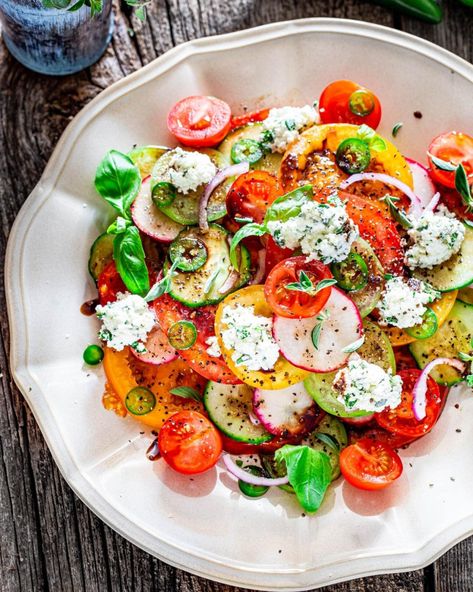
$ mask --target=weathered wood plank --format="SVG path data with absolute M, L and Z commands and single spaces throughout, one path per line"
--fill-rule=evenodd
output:
M 453 1 L 447 3 L 447 24 L 434 27 L 398 17 L 368 2 L 353 0 L 302 1 L 296 0 L 152 0 L 147 21 L 143 24 L 127 10 L 117 12 L 117 25 L 112 44 L 100 62 L 81 74 L 64 78 L 49 78 L 33 74 L 20 67 L 0 45 L 0 167 L 0 217 L 2 228 L 0 236 L 0 259 L 3 259 L 8 231 L 19 208 L 37 181 L 63 129 L 80 108 L 107 86 L 150 61 L 177 43 L 206 35 L 223 33 L 274 21 L 312 16 L 331 16 L 366 20 L 392 26 L 397 24 L 406 30 L 430 39 L 468 59 L 473 60 L 472 22 L 473 14 Z M 2 408 L 0 424 L 2 462 L 0 466 L 0 527 L 2 534 L 0 553 L 0 590 L 7 592 L 53 591 L 96 592 L 145 592 L 158 591 L 235 592 L 235 588 L 219 585 L 173 569 L 134 547 L 107 527 L 78 500 L 60 476 L 31 413 L 12 382 L 7 365 L 8 330 L 5 312 L 2 269 L 0 269 L 1 293 L 0 389 Z M 473 590 L 472 578 L 473 544 L 471 540 L 458 546 L 426 571 L 369 578 L 326 588 L 323 592 L 417 592 L 436 589 L 440 592 L 469 592 Z

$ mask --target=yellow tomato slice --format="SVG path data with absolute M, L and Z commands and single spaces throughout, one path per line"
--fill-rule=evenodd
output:
M 267 317 L 272 317 L 273 313 L 266 301 L 264 295 L 264 285 L 253 285 L 244 288 L 226 297 L 218 306 L 215 321 L 215 331 L 224 360 L 235 375 L 245 383 L 252 387 L 273 390 L 281 389 L 301 381 L 310 373 L 292 365 L 280 355 L 275 364 L 273 371 L 255 371 L 249 370 L 243 365 L 236 365 L 232 358 L 233 350 L 227 348 L 222 339 L 222 331 L 226 329 L 226 325 L 222 323 L 223 309 L 228 306 L 232 307 L 239 304 L 243 306 L 253 306 L 255 314 Z
M 438 325 L 441 326 L 448 316 L 455 302 L 458 291 L 451 291 L 453 292 L 444 293 L 441 298 L 432 303 L 430 307 L 435 313 L 437 317 Z M 390 328 L 383 327 L 383 329 L 387 335 L 393 347 L 397 347 L 413 343 L 416 339 L 407 334 L 404 330 L 396 327 L 388 327 Z
M 148 387 L 156 397 L 156 405 L 150 413 L 140 416 L 129 413 L 130 416 L 155 429 L 159 429 L 169 416 L 184 409 L 190 409 L 202 412 L 203 408 L 202 404 L 192 399 L 184 398 L 170 394 L 170 390 L 178 386 L 188 386 L 202 392 L 207 381 L 191 369 L 183 360 L 179 359 L 157 366 L 150 365 L 139 361 L 126 349 L 119 352 L 110 348 L 104 348 L 104 357 L 103 364 L 108 383 L 124 405 L 126 397 L 130 390 L 138 386 Z

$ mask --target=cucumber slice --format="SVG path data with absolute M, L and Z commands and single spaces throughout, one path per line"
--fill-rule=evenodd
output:
M 196 225 L 198 222 L 199 203 L 205 190 L 205 185 L 202 185 L 194 191 L 184 194 L 177 192 L 176 197 L 171 204 L 159 207 L 161 211 L 174 221 L 184 225 Z M 226 195 L 232 183 L 232 177 L 222 182 L 213 192 L 209 200 L 207 211 L 208 211 L 208 221 L 214 221 L 222 217 L 226 214 Z M 170 153 L 166 153 L 158 159 L 153 169 L 151 184 L 152 188 L 157 182 L 168 181 L 163 176 L 168 169 L 169 159 L 171 158 Z M 222 169 L 230 164 L 228 158 L 216 150 L 212 149 L 203 149 L 199 151 L 208 155 L 218 169 Z
M 332 415 L 349 418 L 367 416 L 368 413 L 361 411 L 349 412 L 345 409 L 344 405 L 337 400 L 337 393 L 333 391 L 332 384 L 337 372 L 330 372 L 332 373 L 312 374 L 304 380 L 304 384 L 308 392 L 314 399 L 321 408 Z M 378 365 L 386 370 L 391 370 L 395 373 L 395 360 L 393 350 L 388 338 L 384 332 L 376 325 L 369 321 L 365 320 L 363 325 L 365 338 L 364 344 L 356 351 L 360 356 L 367 361 Z
M 237 129 L 229 133 L 218 149 L 225 156 L 227 160 L 231 162 L 231 152 L 234 145 L 238 141 L 247 139 L 259 141 L 263 131 L 263 127 L 261 123 L 252 123 Z M 252 169 L 262 170 L 268 172 L 277 176 L 282 159 L 282 155 L 275 153 L 265 153 L 261 159 L 251 165 Z
M 307 437 L 301 443 L 323 452 L 327 454 L 331 463 L 332 469 L 332 480 L 337 479 L 340 475 L 340 468 L 339 459 L 341 450 L 348 445 L 348 436 L 345 427 L 342 422 L 327 414 L 316 429 Z M 333 445 L 330 444 L 333 440 Z
M 204 395 L 204 406 L 212 422 L 227 436 L 238 441 L 257 444 L 270 440 L 273 436 L 261 425 L 255 425 L 250 419 L 249 414 L 253 409 L 252 403 L 253 391 L 250 387 L 244 384 L 230 385 L 209 381 L 206 387 Z
M 431 361 L 439 357 L 456 358 L 459 352 L 469 352 L 471 348 L 471 340 L 473 336 L 473 305 L 457 300 L 446 320 L 432 337 L 412 343 L 409 348 L 418 365 L 422 369 Z M 431 376 L 439 383 L 451 386 L 461 380 L 459 372 L 450 366 L 440 365 L 431 372 Z
M 216 304 L 222 300 L 230 293 L 244 285 L 250 279 L 250 257 L 247 249 L 242 244 L 238 247 L 240 254 L 240 265 L 238 273 L 233 268 L 230 261 L 228 232 L 219 225 L 211 224 L 209 230 L 205 233 L 196 228 L 187 229 L 180 233 L 176 240 L 181 241 L 185 238 L 193 238 L 205 245 L 207 252 L 207 259 L 201 267 L 193 272 L 183 272 L 177 270 L 171 280 L 171 285 L 169 293 L 173 298 L 192 308 L 210 304 Z M 165 265 L 165 273 L 169 267 L 168 261 Z
M 163 154 L 169 150 L 169 148 L 159 146 L 147 145 L 133 148 L 128 154 L 132 161 L 139 169 L 142 179 L 144 179 L 150 175 L 156 162 Z
M 469 304 L 473 304 L 473 289 L 469 288 L 464 288 L 459 291 L 458 295 L 458 299 L 465 303 Z
M 441 292 L 447 292 L 466 287 L 473 282 L 473 229 L 465 225 L 465 237 L 459 252 L 447 261 L 435 267 L 431 270 L 416 269 L 413 273 L 414 277 L 425 281 Z
M 91 247 L 88 265 L 89 272 L 96 283 L 102 270 L 113 260 L 113 244 L 114 236 L 106 233 L 103 233 L 95 240 Z

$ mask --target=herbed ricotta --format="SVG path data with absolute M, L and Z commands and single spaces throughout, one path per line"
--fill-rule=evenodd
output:
M 333 388 L 338 393 L 337 400 L 342 403 L 348 412 L 358 411 L 379 412 L 388 407 L 394 409 L 401 403 L 402 385 L 401 377 L 392 375 L 377 365 L 366 361 L 355 354 L 350 359 L 347 366 L 337 372 L 334 379 Z
M 216 336 L 211 336 L 206 340 L 205 344 L 209 346 L 206 350 L 207 354 L 211 356 L 212 357 L 217 357 L 215 358 L 221 357 L 221 351 L 219 346 L 218 341 Z
M 163 180 L 172 184 L 178 192 L 185 194 L 196 190 L 199 186 L 210 182 L 217 172 L 217 168 L 208 155 L 194 151 L 187 151 L 178 147 L 170 152 L 169 166 L 167 170 L 163 175 Z
M 316 110 L 310 105 L 306 105 L 302 107 L 295 107 L 287 106 L 279 108 L 272 108 L 269 113 L 268 117 L 263 121 L 263 141 L 272 152 L 285 152 L 288 146 L 298 138 L 300 131 L 307 127 L 314 125 L 318 120 L 318 115 Z
M 411 220 L 413 227 L 407 231 L 412 244 L 406 252 L 406 264 L 411 268 L 420 268 L 431 269 L 435 266 L 446 261 L 460 250 L 465 236 L 465 227 L 446 207 L 441 205 L 436 212 L 427 212 L 416 220 Z
M 259 315 L 255 315 L 254 306 L 245 306 L 238 304 L 234 306 L 224 306 L 222 317 L 222 323 L 228 327 L 226 330 L 222 331 L 222 339 L 226 348 L 233 350 L 232 359 L 237 366 L 245 366 L 249 371 L 272 370 L 279 356 L 279 348 L 272 335 L 272 319 Z
M 102 326 L 98 334 L 100 339 L 107 342 L 108 346 L 118 351 L 122 350 L 127 346 L 132 346 L 136 351 L 141 352 L 147 351 L 143 343 L 146 339 L 148 334 L 156 323 L 156 318 L 154 313 L 143 298 L 135 294 L 119 293 L 116 301 L 107 304 L 103 306 L 99 305 L 96 309 L 97 317 L 102 321 Z
M 421 323 L 423 315 L 426 311 L 426 304 L 432 302 L 441 295 L 425 282 L 412 278 L 405 280 L 400 277 L 394 277 L 386 282 L 385 288 L 378 305 L 378 309 L 381 317 L 380 322 L 402 328 L 412 327 Z
M 300 214 L 284 222 L 280 221 L 274 221 L 268 222 L 268 229 L 276 242 L 279 246 L 294 249 L 300 247 L 303 253 L 308 256 L 308 260 L 319 260 L 324 263 L 339 262 L 347 258 L 353 243 L 359 236 L 358 228 L 350 219 L 342 202 L 338 199 L 331 202 L 322 204 L 315 201 L 310 201 L 302 205 Z

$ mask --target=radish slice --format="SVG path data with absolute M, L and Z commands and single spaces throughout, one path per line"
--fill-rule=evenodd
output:
M 288 483 L 288 477 L 272 478 L 260 477 L 252 474 L 237 466 L 228 453 L 223 456 L 223 461 L 228 471 L 237 478 L 249 484 L 268 487 L 269 486 L 276 486 L 283 485 Z
M 412 173 L 413 179 L 414 192 L 419 199 L 423 210 L 431 200 L 436 192 L 435 186 L 430 177 L 428 169 L 418 162 L 407 157 L 406 160 Z
M 350 418 L 340 417 L 340 418 L 343 422 L 356 427 L 362 426 L 367 424 L 371 422 L 376 414 L 373 413 L 368 415 L 357 417 Z
M 307 392 L 302 382 L 283 389 L 277 390 L 271 390 L 255 389 L 253 396 L 253 407 L 256 415 L 267 431 L 274 435 L 287 437 L 296 435 L 307 430 L 307 424 L 317 413 L 314 401 Z
M 153 202 L 151 198 L 151 177 L 147 177 L 142 183 L 141 189 L 134 201 L 131 207 L 131 213 L 134 224 L 145 234 L 158 241 L 167 243 L 174 240 L 184 227 L 166 216 Z
M 300 319 L 292 319 L 275 316 L 273 320 L 273 334 L 279 346 L 282 355 L 293 365 L 306 370 L 319 373 L 332 372 L 345 364 L 351 354 L 342 350 L 362 338 L 362 323 L 360 315 L 355 303 L 338 288 L 332 287 L 330 296 L 323 310 L 328 313 L 328 319 L 323 321 L 316 350 L 312 340 L 312 332 L 315 326 L 320 322 L 317 318 L 319 314 L 313 317 Z
M 445 364 L 453 367 L 463 373 L 466 367 L 464 363 L 457 359 L 451 358 L 438 358 L 431 361 L 425 366 L 413 387 L 413 402 L 412 406 L 415 418 L 420 421 L 426 417 L 426 403 L 427 381 L 429 374 L 436 366 Z
M 139 360 L 145 363 L 153 365 L 159 365 L 167 363 L 177 358 L 177 352 L 171 347 L 165 334 L 159 325 L 155 325 L 149 334 L 145 344 L 146 352 L 140 353 L 131 348 L 133 355 Z
M 357 182 L 364 181 L 378 181 L 388 185 L 392 185 L 404 193 L 411 200 L 410 213 L 417 217 L 421 215 L 422 211 L 421 199 L 418 197 L 410 187 L 398 179 L 382 173 L 369 173 L 363 173 L 355 174 L 344 180 L 340 185 L 340 189 L 344 189 Z
M 223 181 L 229 177 L 241 175 L 249 171 L 249 163 L 245 161 L 234 165 L 228 166 L 218 172 L 207 185 L 200 201 L 199 206 L 199 225 L 200 229 L 205 231 L 209 229 L 207 214 L 207 208 L 208 202 L 213 192 Z

